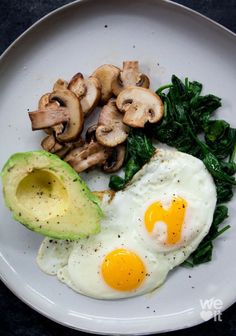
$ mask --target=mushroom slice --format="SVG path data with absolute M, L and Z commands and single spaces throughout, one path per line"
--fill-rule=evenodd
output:
M 53 92 L 50 96 L 50 102 L 53 101 L 58 101 L 64 108 L 64 109 L 68 111 L 69 116 L 68 120 L 66 120 L 65 126 L 62 133 L 57 135 L 57 139 L 62 142 L 69 142 L 75 139 L 79 136 L 83 129 L 83 123 L 84 121 L 82 109 L 79 101 L 74 93 L 69 90 L 61 90 Z
M 90 143 L 92 141 L 96 141 L 96 132 L 97 126 L 96 124 L 91 126 L 87 129 L 85 136 L 85 139 L 87 143 Z
M 113 148 L 113 150 L 111 154 L 106 161 L 103 167 L 102 167 L 104 172 L 108 173 L 112 173 L 118 171 L 123 165 L 125 157 L 125 146 L 122 144 Z
M 113 95 L 112 90 L 112 84 L 113 80 L 119 76 L 120 70 L 119 68 L 112 65 L 105 64 L 96 69 L 92 75 L 92 77 L 94 77 L 98 79 L 101 85 L 101 103 L 106 103 L 112 96 Z
M 149 88 L 150 84 L 149 78 L 144 74 L 139 72 L 139 65 L 138 61 L 127 61 L 123 62 L 123 69 L 120 73 L 118 77 L 114 78 L 113 82 L 112 83 L 112 90 L 115 96 L 118 96 L 121 91 L 130 86 L 135 86 L 140 87 Z
M 38 108 L 39 110 L 43 110 L 47 108 L 54 110 L 53 109 L 57 110 L 56 109 L 61 105 L 59 103 L 55 101 L 53 102 L 49 102 L 50 93 L 45 93 L 40 99 L 38 104 Z M 54 130 L 56 134 L 60 134 L 62 132 L 63 128 L 63 124 L 58 124 L 60 125 L 55 125 L 55 126 L 51 128 L 47 128 L 43 130 L 48 134 L 52 134 Z
M 107 148 L 96 142 L 93 141 L 88 144 L 86 143 L 84 146 L 74 149 L 68 153 L 64 159 L 67 162 L 79 173 L 89 168 L 93 167 L 97 165 L 103 165 L 107 159 L 111 152 L 111 149 Z
M 65 143 L 63 144 L 59 143 L 53 134 L 51 134 L 42 140 L 41 145 L 43 149 L 49 152 L 57 155 L 62 158 L 71 150 L 78 147 L 82 146 L 84 143 L 84 142 L 81 138 L 75 142 L 71 143 Z
M 164 112 L 164 107 L 162 101 L 159 96 L 150 90 L 145 88 L 135 87 L 129 87 L 122 91 L 118 96 L 116 102 L 118 109 L 124 113 L 125 113 L 123 120 L 124 123 L 130 126 L 136 128 L 140 128 L 145 126 L 146 122 L 155 123 L 159 121 L 162 117 Z
M 61 142 L 69 142 L 75 139 L 79 136 L 82 131 L 83 127 L 83 115 L 81 107 L 79 101 L 74 93 L 68 90 L 60 90 L 54 92 L 50 94 L 49 99 L 50 102 L 56 101 L 61 105 L 57 109 L 53 109 L 47 108 L 33 112 L 29 112 L 29 116 L 31 120 L 33 130 L 43 129 L 57 125 L 63 124 L 63 129 L 60 134 L 56 134 L 56 138 Z
M 63 148 L 63 145 L 57 142 L 55 137 L 52 133 L 51 135 L 49 135 L 45 138 L 42 140 L 41 145 L 43 149 L 49 152 L 54 153 L 55 153 Z
M 47 108 L 43 110 L 33 111 L 35 112 L 29 112 L 29 116 L 31 120 L 32 128 L 32 130 L 38 130 L 43 129 L 57 125 L 62 123 L 66 123 L 69 122 L 70 118 L 70 113 L 68 109 L 64 107 L 58 107 L 56 110 Z
M 94 77 L 89 77 L 86 81 L 84 78 L 82 74 L 78 72 L 71 80 L 68 87 L 71 91 L 75 93 L 76 95 L 80 100 L 80 102 L 84 115 L 85 116 L 89 115 L 94 109 L 97 106 L 101 96 L 101 87 L 100 83 L 98 79 Z
M 115 99 L 110 99 L 108 103 L 101 110 L 98 122 L 98 126 L 96 130 L 96 138 L 98 142 L 105 146 L 114 147 L 124 142 L 128 138 L 129 127 L 122 122 L 123 116 L 118 110 L 117 108 Z
M 53 91 L 65 90 L 68 89 L 68 82 L 62 79 L 58 79 L 54 84 L 53 89 Z

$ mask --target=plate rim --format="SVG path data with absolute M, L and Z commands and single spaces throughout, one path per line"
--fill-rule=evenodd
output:
M 0 279 L 9 290 L 19 299 L 31 308 L 45 317 L 63 326 L 76 330 L 92 334 L 105 335 L 144 335 L 159 334 L 164 332 L 168 332 L 180 330 L 202 324 L 204 321 L 200 317 L 196 318 L 194 322 L 177 327 L 166 328 L 158 331 L 153 331 L 145 333 L 134 333 L 130 331 L 126 332 L 108 331 L 101 331 L 79 327 L 68 322 L 60 320 L 55 314 L 49 312 L 45 309 L 41 308 L 38 303 L 33 300 L 30 300 L 27 294 L 18 292 L 7 280 L 7 277 L 4 277 L 0 272 Z M 48 21 L 51 17 L 55 16 L 71 7 L 78 6 L 82 3 L 95 2 L 95 0 L 76 0 L 57 8 L 40 18 L 22 33 L 4 50 L 0 56 L 0 69 L 2 63 L 10 52 L 18 45 L 25 36 L 34 31 L 34 29 Z M 182 4 L 177 3 L 171 0 L 152 0 L 153 2 L 160 3 L 166 3 L 170 7 L 181 11 L 188 15 L 196 17 L 209 25 L 213 28 L 217 27 L 220 31 L 225 33 L 236 41 L 236 33 L 226 27 L 203 14 Z M 223 305 L 220 312 L 223 312 L 236 302 L 236 294 L 228 303 Z M 3 257 L 3 262 L 8 263 L 5 261 Z

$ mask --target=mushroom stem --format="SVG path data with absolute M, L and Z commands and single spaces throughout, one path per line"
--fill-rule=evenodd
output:
M 91 143 L 87 144 L 86 144 L 82 147 L 74 149 L 68 153 L 64 159 L 67 162 L 79 173 L 90 168 L 95 166 L 104 164 L 106 160 L 111 152 L 111 149 L 105 147 L 101 145 L 96 142 L 92 141 Z
M 32 130 L 36 130 L 43 129 L 57 125 L 69 121 L 70 117 L 68 109 L 64 107 L 59 107 L 55 110 L 56 109 L 47 109 L 35 111 L 33 112 L 29 112 L 29 116 L 32 124 Z

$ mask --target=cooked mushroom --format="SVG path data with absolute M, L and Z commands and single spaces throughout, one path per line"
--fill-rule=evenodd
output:
M 149 88 L 150 84 L 149 78 L 144 74 L 139 72 L 139 65 L 138 61 L 127 61 L 123 62 L 123 69 L 117 77 L 113 79 L 112 86 L 113 95 L 118 96 L 121 91 L 130 86 L 135 86 L 140 87 Z
M 103 145 L 110 147 L 114 147 L 124 142 L 128 138 L 129 127 L 125 125 L 122 121 L 123 117 L 122 113 L 119 112 L 117 108 L 115 99 L 110 99 L 108 103 L 101 110 L 98 122 L 98 126 L 96 130 L 96 137 L 97 141 Z
M 74 142 L 66 143 L 63 144 L 59 143 L 53 134 L 51 134 L 42 140 L 41 145 L 43 149 L 49 152 L 57 155 L 62 158 L 71 150 L 75 148 L 77 148 L 83 145 L 85 143 L 84 142 L 81 137 L 79 140 L 78 140 Z
M 114 79 L 118 77 L 120 70 L 119 68 L 112 65 L 105 64 L 96 69 L 92 75 L 92 77 L 94 77 L 98 79 L 101 85 L 101 103 L 106 103 L 112 96 L 113 95 L 112 90 L 112 83 Z
M 58 79 L 54 84 L 53 89 L 53 91 L 65 90 L 68 89 L 68 82 L 62 79 Z
M 125 113 L 123 120 L 124 123 L 132 127 L 137 128 L 144 127 L 146 122 L 155 123 L 159 121 L 162 117 L 164 112 L 164 107 L 162 101 L 159 96 L 150 90 L 145 88 L 135 87 L 129 87 L 122 91 L 118 96 L 116 102 L 118 109 L 124 113 Z
M 63 146 L 59 143 L 56 140 L 55 136 L 52 134 L 50 135 L 49 135 L 45 138 L 42 140 L 41 145 L 43 149 L 47 151 L 52 153 L 56 153 L 59 150 L 63 148 Z
M 87 129 L 85 136 L 85 139 L 87 143 L 91 142 L 92 141 L 96 141 L 96 132 L 97 126 L 96 124 L 91 126 Z
M 122 144 L 113 148 L 113 150 L 111 154 L 107 159 L 103 167 L 104 172 L 111 173 L 118 171 L 122 166 L 124 162 L 125 156 L 125 146 Z
M 51 102 L 49 101 L 50 93 L 45 93 L 40 99 L 38 104 L 38 108 L 39 110 L 43 110 L 47 108 L 49 108 L 47 109 L 57 110 L 60 105 L 57 101 L 53 101 Z M 53 131 L 55 131 L 56 135 L 61 133 L 62 132 L 64 127 L 63 124 L 58 124 L 60 125 L 56 125 L 51 128 L 47 128 L 43 130 L 48 134 L 52 134 Z
M 86 81 L 84 78 L 82 74 L 78 72 L 71 80 L 68 87 L 72 92 L 74 92 L 79 99 L 84 115 L 85 116 L 89 115 L 94 109 L 97 105 L 100 99 L 101 95 L 101 87 L 100 83 L 98 79 L 94 77 L 89 77 Z
M 111 148 L 107 148 L 96 142 L 92 141 L 90 143 L 86 143 L 84 146 L 74 149 L 68 153 L 64 159 L 67 162 L 79 173 L 89 168 L 99 165 L 103 165 L 106 161 L 111 152 Z
M 59 102 L 60 106 L 56 110 L 47 108 L 43 110 L 39 110 L 34 112 L 29 112 L 29 116 L 31 120 L 33 130 L 43 129 L 54 126 L 62 123 L 64 127 L 62 132 L 56 135 L 57 140 L 61 142 L 69 142 L 77 138 L 82 131 L 83 127 L 83 113 L 79 101 L 74 93 L 68 90 L 60 90 L 54 92 L 50 94 L 49 99 L 50 102 L 55 101 Z

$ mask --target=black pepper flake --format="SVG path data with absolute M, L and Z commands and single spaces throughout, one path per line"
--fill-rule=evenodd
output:
M 148 309 L 151 307 L 149 306 L 145 307 Z
M 118 233 L 118 238 L 120 238 L 121 237 Z
M 192 278 L 190 274 L 189 277 L 190 278 Z
M 104 25 L 104 28 L 108 28 L 108 25 Z
M 21 217 L 21 212 L 19 212 L 19 216 Z
M 72 181 L 75 182 L 77 181 L 77 178 L 76 178 Z

